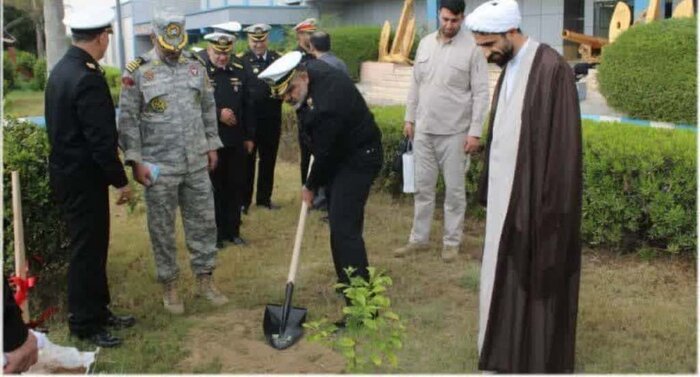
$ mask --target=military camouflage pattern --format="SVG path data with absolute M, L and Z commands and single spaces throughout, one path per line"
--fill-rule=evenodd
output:
M 212 89 L 203 66 L 200 62 L 184 51 L 177 64 L 169 66 L 158 57 L 154 49 L 142 57 L 144 61 L 131 72 L 124 72 L 120 101 L 120 111 L 118 123 L 120 144 L 125 154 L 126 161 L 149 162 L 159 166 L 162 174 L 185 174 L 206 167 L 208 163 L 207 152 L 223 147 L 218 135 L 215 103 Z
M 206 169 L 201 169 L 195 172 L 182 175 L 167 175 L 159 177 L 155 184 L 145 189 L 145 197 L 147 204 L 147 217 L 151 241 L 156 263 L 157 277 L 160 282 L 168 282 L 176 279 L 179 274 L 174 227 L 178 203 L 180 204 L 187 246 L 190 253 L 190 265 L 194 274 L 211 273 L 214 269 L 217 252 L 216 243 L 216 230 L 213 200 L 213 189 Z
M 214 211 L 213 190 L 207 170 L 208 161 L 207 152 L 223 147 L 218 134 L 216 112 L 213 91 L 203 66 L 190 54 L 184 52 L 177 63 L 169 66 L 159 58 L 156 51 L 152 50 L 131 64 L 123 76 L 118 124 L 119 140 L 127 161 L 152 163 L 160 167 L 160 175 L 154 184 L 145 190 L 149 233 L 156 263 L 157 277 L 160 282 L 168 282 L 177 278 L 179 270 L 176 260 L 177 250 L 174 236 L 175 216 L 178 206 L 181 210 L 192 271 L 196 274 L 209 273 L 214 269 L 217 250 Z

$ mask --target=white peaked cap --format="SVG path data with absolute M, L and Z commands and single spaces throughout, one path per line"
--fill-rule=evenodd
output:
M 235 21 L 232 21 L 228 22 L 218 24 L 212 25 L 211 26 L 212 28 L 220 30 L 225 32 L 234 33 L 241 31 L 242 27 L 240 23 Z
M 72 9 L 71 15 L 63 19 L 64 24 L 73 30 L 89 30 L 110 27 L 115 17 L 115 12 L 111 7 L 90 5 L 92 6 L 76 7 Z
M 258 75 L 258 78 L 267 82 L 277 82 L 295 68 L 300 62 L 302 58 L 301 52 L 297 51 L 292 51 L 275 60 L 271 65 Z
M 515 0 L 490 0 L 478 7 L 466 17 L 465 25 L 472 31 L 486 33 L 503 33 L 520 27 L 521 20 L 521 16 L 518 4 Z

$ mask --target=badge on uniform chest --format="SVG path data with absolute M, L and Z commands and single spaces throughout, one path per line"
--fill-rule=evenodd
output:
M 230 78 L 230 81 L 233 88 L 234 92 L 239 92 L 241 83 L 239 79 L 240 78 Z
M 168 106 L 166 101 L 158 97 L 157 98 L 153 98 L 149 103 L 149 107 L 152 112 L 159 113 L 164 113 Z
M 154 71 L 150 70 L 148 70 L 143 73 L 143 77 L 148 81 L 152 81 L 154 78 Z
M 192 76 L 198 76 L 198 67 L 195 65 L 193 64 L 189 66 L 189 71 Z
M 308 97 L 306 101 L 306 103 L 310 110 L 314 110 L 313 99 L 310 97 Z

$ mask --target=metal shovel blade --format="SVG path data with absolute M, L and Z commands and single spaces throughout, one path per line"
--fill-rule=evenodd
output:
M 265 336 L 269 344 L 274 348 L 280 350 L 288 348 L 297 342 L 303 335 L 303 324 L 306 320 L 307 308 L 295 307 L 291 307 L 291 299 L 293 288 L 293 283 L 288 283 L 287 285 L 285 301 L 284 305 L 267 304 L 264 315 L 263 328 Z

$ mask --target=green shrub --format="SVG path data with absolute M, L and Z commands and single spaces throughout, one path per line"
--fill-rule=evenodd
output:
M 17 50 L 16 55 L 16 67 L 24 76 L 30 77 L 33 73 L 34 67 L 36 63 L 37 59 L 35 55 L 31 53 L 25 51 Z
M 598 76 L 601 91 L 611 106 L 634 117 L 653 120 L 695 124 L 697 120 L 696 67 L 697 63 L 696 38 L 697 18 L 684 18 L 682 19 L 670 19 L 632 27 L 624 33 L 612 44 L 604 48 Z
M 636 126 L 584 121 L 584 188 L 582 233 L 584 242 L 591 246 L 603 246 L 626 249 L 637 247 L 643 242 L 672 252 L 694 250 L 696 246 L 696 226 L 695 219 L 696 197 L 696 147 L 695 134 L 690 132 L 640 128 Z M 402 136 L 404 106 L 373 107 L 374 118 L 381 129 L 386 161 L 377 181 L 377 186 L 396 195 L 400 195 L 400 177 L 391 171 L 391 163 Z M 485 211 L 476 201 L 476 192 L 483 165 L 483 155 L 473 158 L 466 180 L 468 207 L 471 216 L 483 217 Z
M 4 227 L 5 273 L 13 273 L 14 259 L 14 241 L 11 178 L 11 171 L 19 170 L 21 187 L 22 209 L 26 255 L 32 274 L 37 274 L 41 270 L 42 274 L 62 269 L 68 264 L 69 254 L 66 247 L 67 235 L 57 207 L 52 198 L 49 184 L 48 171 L 49 144 L 46 130 L 32 123 L 20 122 L 13 118 L 7 118 L 4 130 L 3 173 Z
M 106 66 L 102 66 L 105 71 L 105 78 L 109 88 L 115 106 L 118 106 L 120 94 L 121 86 L 121 71 L 116 67 Z
M 692 251 L 696 246 L 696 134 L 687 132 L 667 130 L 648 129 L 627 125 L 585 122 L 584 131 L 584 191 L 582 235 L 588 245 L 606 245 L 625 248 L 639 247 L 639 242 L 647 242 L 652 245 L 666 248 L 669 252 Z
M 38 90 L 42 91 L 45 89 L 47 77 L 47 69 L 46 60 L 42 58 L 43 59 L 38 59 L 34 65 L 33 69 L 33 73 L 32 90 Z
M 3 52 L 3 83 L 4 93 L 10 92 L 8 91 L 16 88 L 16 83 L 17 77 L 15 64 L 9 59 L 7 52 Z
M 347 26 L 328 29 L 327 32 L 330 34 L 332 43 L 331 48 L 334 54 L 346 63 L 349 72 L 354 81 L 359 81 L 361 64 L 366 61 L 377 61 L 378 55 L 378 46 L 381 29 L 375 26 Z

